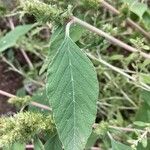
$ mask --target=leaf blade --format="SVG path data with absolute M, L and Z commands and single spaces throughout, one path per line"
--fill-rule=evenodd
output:
M 9 48 L 15 45 L 18 39 L 25 34 L 35 26 L 32 24 L 29 25 L 20 25 L 18 26 L 13 30 L 9 32 L 3 37 L 0 39 L 0 53 Z
M 114 140 L 115 139 L 111 139 L 112 149 L 113 150 L 132 150 L 131 147 L 128 146 L 119 142 Z
M 98 84 L 97 80 L 96 73 L 92 64 L 86 56 L 72 40 L 68 37 L 66 37 L 49 67 L 48 71 L 47 94 L 51 105 L 53 110 L 53 114 L 60 139 L 64 146 L 65 150 L 71 150 L 69 149 L 78 150 L 82 150 L 85 146 L 87 140 L 91 133 L 92 129 L 92 125 L 94 122 L 96 114 L 96 103 L 98 95 Z

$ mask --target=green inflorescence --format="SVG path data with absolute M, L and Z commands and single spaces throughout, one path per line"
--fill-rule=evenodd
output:
M 27 96 L 23 97 L 13 97 L 8 100 L 9 103 L 14 105 L 19 108 L 27 105 L 31 102 L 32 98 L 30 96 Z
M 31 14 L 35 16 L 38 21 L 47 22 L 51 22 L 55 21 L 56 22 L 63 23 L 64 21 L 64 20 L 68 19 L 71 14 L 69 8 L 68 10 L 64 10 L 61 8 L 59 8 L 55 5 L 49 5 L 38 0 L 20 0 L 21 4 L 22 7 L 25 12 Z
M 97 135 L 104 136 L 106 135 L 108 130 L 109 130 L 109 124 L 106 122 L 103 121 L 99 124 L 98 125 L 95 129 L 94 131 Z
M 33 138 L 35 134 L 38 134 L 42 132 L 49 132 L 49 133 L 53 132 L 55 128 L 54 123 L 51 117 L 52 116 L 46 116 L 42 114 L 38 113 L 28 112 L 22 112 L 17 114 L 12 117 L 1 117 L 0 120 L 0 147 L 8 146 L 14 143 L 15 142 L 21 142 L 19 143 L 27 142 Z

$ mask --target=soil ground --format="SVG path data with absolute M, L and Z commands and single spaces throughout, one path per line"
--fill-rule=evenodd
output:
M 22 80 L 23 80 L 22 76 L 21 76 L 17 73 L 13 71 L 9 70 L 8 65 L 5 63 L 1 61 L 0 62 L 0 89 L 9 93 L 14 94 L 15 94 L 18 89 L 22 87 Z M 0 115 L 10 115 L 14 112 L 16 111 L 14 107 L 7 103 L 7 101 L 8 97 L 0 95 Z

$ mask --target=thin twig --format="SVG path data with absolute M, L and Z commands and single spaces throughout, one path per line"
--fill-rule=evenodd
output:
M 129 18 L 126 19 L 128 20 L 126 20 L 129 25 L 134 29 L 136 29 L 141 32 L 144 36 L 150 40 L 150 33 L 146 31 L 140 26 L 135 22 Z
M 109 126 L 109 128 L 123 131 L 128 132 L 133 132 L 137 131 L 142 133 L 145 132 L 144 130 L 136 129 L 129 128 L 121 127 Z
M 74 20 L 74 22 L 82 26 L 95 33 L 105 38 L 112 43 L 112 44 L 117 45 L 131 52 L 139 53 L 139 54 L 145 58 L 150 59 L 150 54 L 145 54 L 147 53 L 142 52 L 139 50 L 119 40 L 110 35 L 99 29 L 85 22 L 74 16 L 70 17 Z
M 150 39 L 150 34 L 147 32 L 140 26 L 132 20 L 129 18 L 127 18 L 126 21 L 133 29 L 137 29 L 139 31 L 145 36 L 149 39 Z M 111 5 L 105 1 L 104 0 L 100 0 L 100 2 L 103 6 L 104 7 L 111 11 L 113 14 L 118 15 L 121 13 L 115 8 Z
M 114 14 L 119 15 L 120 13 L 118 10 L 111 5 L 105 1 L 104 0 L 100 0 L 100 2 L 103 6 L 104 7 L 109 10 Z
M 32 101 L 31 104 L 32 105 L 43 109 L 52 111 L 53 110 L 49 107 L 45 105 Z M 14 95 L 9 93 L 2 90 L 0 90 L 0 94 L 6 96 L 10 98 L 15 97 L 17 96 Z
M 26 145 L 26 149 L 34 149 L 34 145 Z
M 112 81 L 115 87 L 120 90 L 121 93 L 124 97 L 126 99 L 133 105 L 135 106 L 133 107 L 137 107 L 137 106 L 134 101 L 133 102 L 130 98 L 123 90 L 114 80 L 112 80 L 111 76 L 106 72 L 104 72 L 104 73 L 109 80 Z
M 25 51 L 21 48 L 20 49 L 20 50 L 24 57 L 29 66 L 29 67 L 32 71 L 34 68 L 32 63 Z
M 137 79 L 133 77 L 121 70 L 121 69 L 114 66 L 99 58 L 99 59 L 95 57 L 89 53 L 86 54 L 90 57 L 90 58 L 99 62 L 110 68 L 115 71 L 126 77 L 131 80 L 135 82 L 137 82 Z M 142 87 L 145 91 L 146 90 L 150 91 L 150 86 L 147 85 L 142 82 L 138 83 L 141 84 L 141 89 Z
M 122 131 L 129 132 L 133 132 L 137 131 L 143 133 L 146 131 L 144 130 L 134 128 L 124 127 L 118 127 L 109 125 L 108 128 Z M 94 130 L 95 129 L 100 125 L 96 123 L 94 124 L 93 125 Z
M 97 147 L 92 147 L 91 150 L 103 150 L 101 148 Z
M 43 109 L 52 111 L 53 110 L 49 107 L 45 105 L 32 101 L 31 103 L 32 105 Z
M 28 64 L 30 69 L 33 70 L 34 68 L 32 63 L 25 51 L 21 48 L 20 50 L 25 59 Z M 14 30 L 15 28 L 12 18 L 8 18 L 8 19 L 10 26 L 11 30 Z
M 16 72 L 26 78 L 27 78 L 32 82 L 38 85 L 42 86 L 46 85 L 44 83 L 40 82 L 37 81 L 29 77 L 21 70 L 19 70 L 11 63 L 3 56 L 2 55 L 2 60 L 6 63 L 12 68 L 10 69 Z
M 34 149 L 34 145 L 26 145 L 26 148 L 29 149 Z M 100 148 L 96 147 L 92 147 L 91 150 L 102 150 Z

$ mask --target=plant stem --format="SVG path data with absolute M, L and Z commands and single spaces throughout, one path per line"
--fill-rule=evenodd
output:
M 33 70 L 34 68 L 32 63 L 25 51 L 21 48 L 20 50 L 25 59 L 28 64 L 30 69 Z M 7 19 L 9 20 L 9 22 L 11 30 L 14 30 L 15 28 L 12 18 Z
M 141 27 L 139 25 L 129 18 L 127 18 L 126 21 L 133 29 L 137 29 L 139 31 L 145 36 L 149 39 L 150 39 L 150 34 L 147 32 Z M 110 10 L 113 14 L 118 15 L 121 13 L 115 8 L 111 5 L 105 1 L 104 0 L 100 0 L 100 3 L 106 8 Z
M 137 82 L 137 79 L 129 75 L 123 71 L 121 69 L 114 66 L 108 63 L 100 58 L 99 59 L 95 57 L 89 53 L 87 53 L 87 57 L 88 56 L 92 59 L 97 61 L 101 63 L 115 71 L 126 77 L 131 80 L 135 82 Z M 141 88 L 145 89 L 146 90 L 150 91 L 150 86 L 149 86 L 142 82 L 140 82 L 141 86 Z
M 32 105 L 43 109 L 52 111 L 53 110 L 49 107 L 45 105 L 32 101 L 31 104 Z
M 34 145 L 26 145 L 26 149 L 34 149 Z
M 74 20 L 74 22 L 82 26 L 95 33 L 105 38 L 112 43 L 112 44 L 117 45 L 131 52 L 135 52 L 138 53 L 145 58 L 150 59 L 150 54 L 145 54 L 147 53 L 142 52 L 139 50 L 119 40 L 110 35 L 99 29 L 85 22 L 74 16 L 70 17 Z
M 102 150 L 98 147 L 92 147 L 91 150 Z
M 34 68 L 32 63 L 25 51 L 21 48 L 20 50 L 25 59 L 29 66 L 30 70 L 33 70 Z
M 103 6 L 104 7 L 109 10 L 114 14 L 119 15 L 120 13 L 118 10 L 111 5 L 105 1 L 104 0 L 100 0 L 100 2 Z
M 137 131 L 142 133 L 146 132 L 144 130 L 136 129 L 129 128 L 119 127 L 113 126 L 109 126 L 109 128 L 123 131 L 128 132 L 133 132 Z
M 31 104 L 32 105 L 40 108 L 43 109 L 52 111 L 53 110 L 49 107 L 45 105 L 32 101 Z M 14 95 L 9 93 L 2 90 L 0 90 L 0 94 L 6 96 L 10 98 L 15 97 L 17 96 Z
M 137 107 L 137 106 L 134 101 L 133 102 L 130 98 L 123 90 L 111 77 L 107 72 L 104 72 L 104 73 L 109 80 L 112 81 L 112 82 L 117 89 L 121 91 L 120 92 L 124 97 L 126 99 L 135 107 Z
M 16 72 L 24 77 L 28 79 L 32 82 L 38 85 L 43 86 L 45 85 L 41 82 L 39 82 L 27 76 L 23 71 L 18 69 L 11 63 L 3 56 L 2 55 L 2 60 L 6 63 L 12 68 L 10 69 Z

